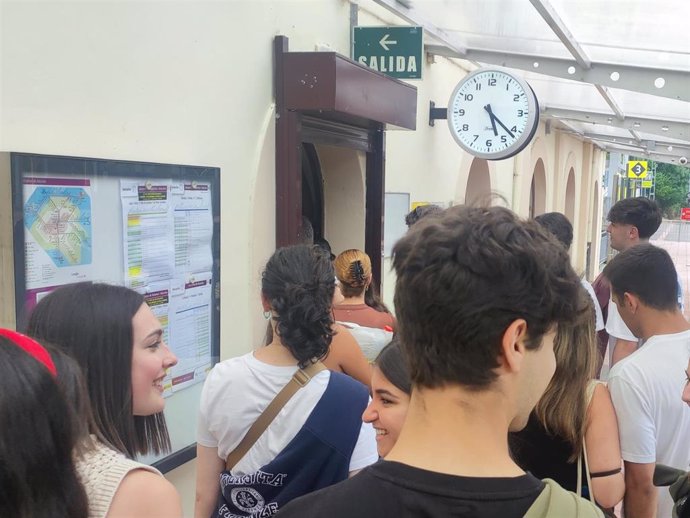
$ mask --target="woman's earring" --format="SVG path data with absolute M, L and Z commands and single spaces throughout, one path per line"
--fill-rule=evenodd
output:
M 267 310 L 268 311 L 264 311 L 263 314 L 264 317 L 267 321 L 271 319 L 272 315 L 272 312 Z

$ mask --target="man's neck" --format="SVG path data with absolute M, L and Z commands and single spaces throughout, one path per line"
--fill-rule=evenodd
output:
M 662 311 L 646 308 L 639 316 L 640 330 L 642 335 L 641 339 L 646 340 L 653 336 L 673 334 L 680 333 L 684 331 L 690 330 L 690 324 L 684 317 L 680 310 L 668 311 Z
M 619 250 L 621 252 L 639 244 L 649 243 L 649 238 L 642 239 L 644 238 L 637 238 L 637 239 L 629 241 L 623 249 Z
M 510 457 L 507 438 L 512 404 L 506 401 L 505 397 L 494 391 L 469 392 L 457 386 L 434 389 L 414 389 L 412 395 L 406 419 L 398 440 L 386 459 L 403 463 L 414 467 L 445 474 L 479 477 L 514 477 L 524 475 L 524 471 L 519 468 Z

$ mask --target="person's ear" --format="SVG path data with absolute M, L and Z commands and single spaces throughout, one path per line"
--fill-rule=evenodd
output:
M 502 337 L 501 344 L 501 367 L 507 372 L 520 372 L 527 350 L 526 344 L 527 336 L 527 322 L 523 319 L 517 319 L 510 324 L 505 331 Z
M 626 292 L 623 295 L 623 303 L 626 308 L 633 314 L 635 314 L 639 308 L 641 303 L 639 297 L 632 293 Z
M 264 312 L 272 311 L 272 309 L 269 301 L 266 297 L 264 293 L 262 291 L 261 295 L 261 299 L 262 307 Z
M 632 224 L 629 231 L 629 235 L 631 239 L 639 239 L 639 231 L 637 227 L 633 225 Z

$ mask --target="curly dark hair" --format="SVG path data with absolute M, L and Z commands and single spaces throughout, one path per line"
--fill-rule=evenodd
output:
M 282 343 L 298 361 L 301 368 L 316 360 L 326 356 L 333 337 L 333 320 L 331 307 L 335 284 L 335 273 L 329 257 L 319 247 L 302 245 L 279 248 L 268 261 L 262 276 L 262 293 L 269 302 L 276 322 L 276 331 Z
M 452 382 L 477 389 L 487 388 L 496 378 L 503 333 L 514 320 L 523 318 L 527 323 L 528 349 L 538 349 L 546 332 L 555 324 L 570 321 L 578 314 L 580 281 L 571 267 L 566 249 L 534 221 L 523 221 L 507 208 L 457 206 L 445 211 L 443 215 L 413 227 L 394 247 L 393 263 L 397 276 L 394 301 L 398 319 L 398 333 L 414 385 L 431 388 Z

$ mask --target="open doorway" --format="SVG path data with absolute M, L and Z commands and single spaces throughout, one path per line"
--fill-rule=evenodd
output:
M 301 190 L 302 196 L 302 216 L 306 217 L 312 225 L 315 241 L 324 238 L 324 205 L 323 178 L 320 161 L 314 145 L 307 143 L 302 143 L 302 186 Z

